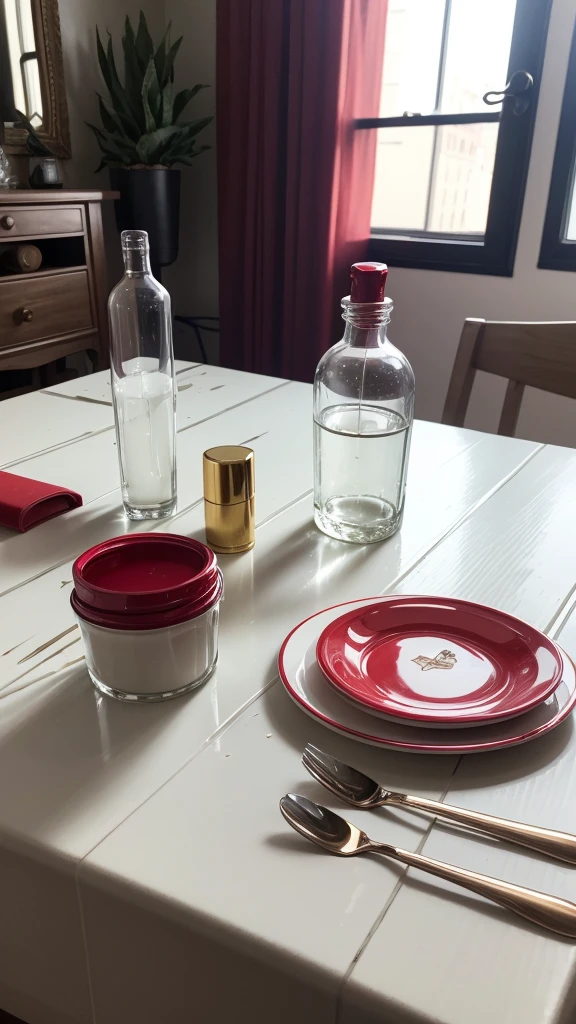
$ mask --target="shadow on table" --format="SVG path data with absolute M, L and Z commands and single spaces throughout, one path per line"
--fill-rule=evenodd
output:
M 437 755 L 410 753 L 374 747 L 333 731 L 314 718 L 308 716 L 290 699 L 279 679 L 264 695 L 263 700 L 272 726 L 300 755 L 306 742 L 310 742 L 363 771 L 388 788 L 408 792 L 424 793 L 431 792 L 442 793 L 445 787 L 441 780 L 450 775 L 450 794 L 457 794 L 460 788 L 480 788 L 523 779 L 550 767 L 563 756 L 573 737 L 574 727 L 573 715 L 548 734 L 528 743 L 506 749 L 471 755 Z M 312 780 L 313 792 L 306 789 L 307 771 L 302 767 L 303 785 L 299 791 L 321 803 L 326 791 Z M 270 664 L 270 678 L 276 669 L 276 660 Z M 413 811 L 414 821 L 422 820 L 422 814 Z M 386 808 L 380 812 L 389 815 L 393 810 Z M 466 764 L 465 779 L 459 783 Z M 402 810 L 402 821 L 408 812 Z M 462 765 L 457 773 L 456 765 Z
M 395 552 L 387 570 L 387 574 L 371 593 L 366 591 L 365 575 L 361 572 L 366 563 L 382 551 L 382 545 L 353 545 L 334 540 L 319 532 L 310 519 L 286 535 L 280 544 L 267 552 L 265 557 L 256 561 L 250 553 L 232 554 L 218 554 L 218 560 L 225 579 L 225 601 L 222 608 L 223 615 L 245 611 L 247 602 L 258 602 L 258 615 L 265 616 L 268 608 L 273 615 L 280 606 L 284 612 L 294 606 L 296 625 L 304 591 L 308 600 L 316 593 L 318 600 L 312 611 L 318 611 L 331 603 L 330 581 L 350 581 L 350 590 L 344 598 L 338 597 L 335 601 L 377 596 L 397 575 L 401 556 L 401 541 L 398 534 L 386 542 L 388 552 Z M 205 543 L 204 528 L 197 528 L 185 535 Z M 266 529 L 268 523 L 264 523 L 256 531 L 256 545 L 261 541 L 260 529 Z M 305 579 L 302 579 L 302 564 L 308 567 Z M 354 574 L 359 576 L 358 585 L 354 584 Z M 296 567 L 292 586 L 292 567 Z M 313 613 L 304 611 L 300 617 Z M 278 644 L 284 638 L 280 634 Z
M 190 747 L 192 754 L 217 727 L 212 680 L 196 692 L 173 701 L 146 705 L 125 704 L 97 694 L 83 665 L 59 673 L 7 698 L 7 716 L 0 724 L 0 821 L 3 831 L 32 838 L 34 843 L 63 849 L 82 855 L 183 765 Z M 197 715 L 199 722 L 196 735 L 191 738 L 191 724 Z M 186 706 L 193 705 L 192 716 L 186 713 Z M 0 713 L 5 701 L 0 700 Z
M 481 754 L 466 755 L 466 772 L 455 778 L 451 791 L 456 794 L 460 787 L 470 789 L 512 782 L 528 776 L 533 776 L 544 770 L 548 769 L 564 755 L 574 738 L 574 718 L 573 713 L 562 723 L 547 734 L 527 743 L 504 749 Z
M 63 561 L 74 560 L 70 552 L 78 553 L 107 538 L 130 532 L 135 527 L 124 513 L 119 492 L 112 492 L 99 499 L 43 524 L 38 528 L 27 533 L 24 544 L 21 534 L 11 531 L 9 536 L 2 544 L 2 562 L 3 582 L 12 583 L 12 570 L 16 571 L 19 585 L 50 567 L 57 566 L 62 553 Z M 102 505 L 105 499 L 110 506 L 104 511 Z

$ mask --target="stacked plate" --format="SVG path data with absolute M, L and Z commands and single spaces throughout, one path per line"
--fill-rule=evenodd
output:
M 355 601 L 324 610 L 300 623 L 285 639 L 279 655 L 279 674 L 289 694 L 306 712 L 332 729 L 377 746 L 414 752 L 441 753 L 481 752 L 520 744 L 549 732 L 569 715 L 576 703 L 576 671 L 568 656 L 541 631 L 501 611 L 470 602 L 440 598 L 403 595 Z

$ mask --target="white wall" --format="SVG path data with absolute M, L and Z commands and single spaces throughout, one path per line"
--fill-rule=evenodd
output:
M 570 45 L 576 10 L 576 0 L 553 0 L 553 5 L 517 253 L 513 278 L 402 269 L 391 269 L 389 291 L 395 305 L 390 337 L 409 357 L 414 367 L 417 385 L 417 416 L 430 419 L 440 419 L 446 391 L 463 321 L 467 316 L 508 320 L 576 320 L 576 274 L 536 269 L 537 265 Z M 517 430 L 518 436 L 576 447 L 576 402 L 527 389 Z M 496 430 L 505 383 L 483 374 L 478 376 L 466 425 L 481 429 Z

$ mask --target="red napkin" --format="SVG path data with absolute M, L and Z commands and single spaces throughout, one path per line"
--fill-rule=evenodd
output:
M 0 471 L 0 525 L 23 532 L 83 504 L 82 498 L 77 492 L 10 473 Z

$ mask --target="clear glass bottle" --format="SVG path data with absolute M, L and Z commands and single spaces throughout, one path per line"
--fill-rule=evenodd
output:
M 353 265 L 351 295 L 341 300 L 346 327 L 343 340 L 327 351 L 318 365 L 314 386 L 314 501 L 316 526 L 331 537 L 362 544 L 384 540 L 399 529 L 402 521 L 414 399 L 414 374 L 406 357 L 389 342 L 386 331 L 393 307 L 391 299 L 384 297 L 387 268 L 384 264 L 364 263 Z
M 168 291 L 151 275 L 147 232 L 134 230 L 121 232 L 125 275 L 112 291 L 108 301 L 111 354 L 111 378 L 123 501 L 128 516 L 136 520 L 165 518 L 174 511 L 177 502 L 175 424 L 176 399 L 170 299 Z

